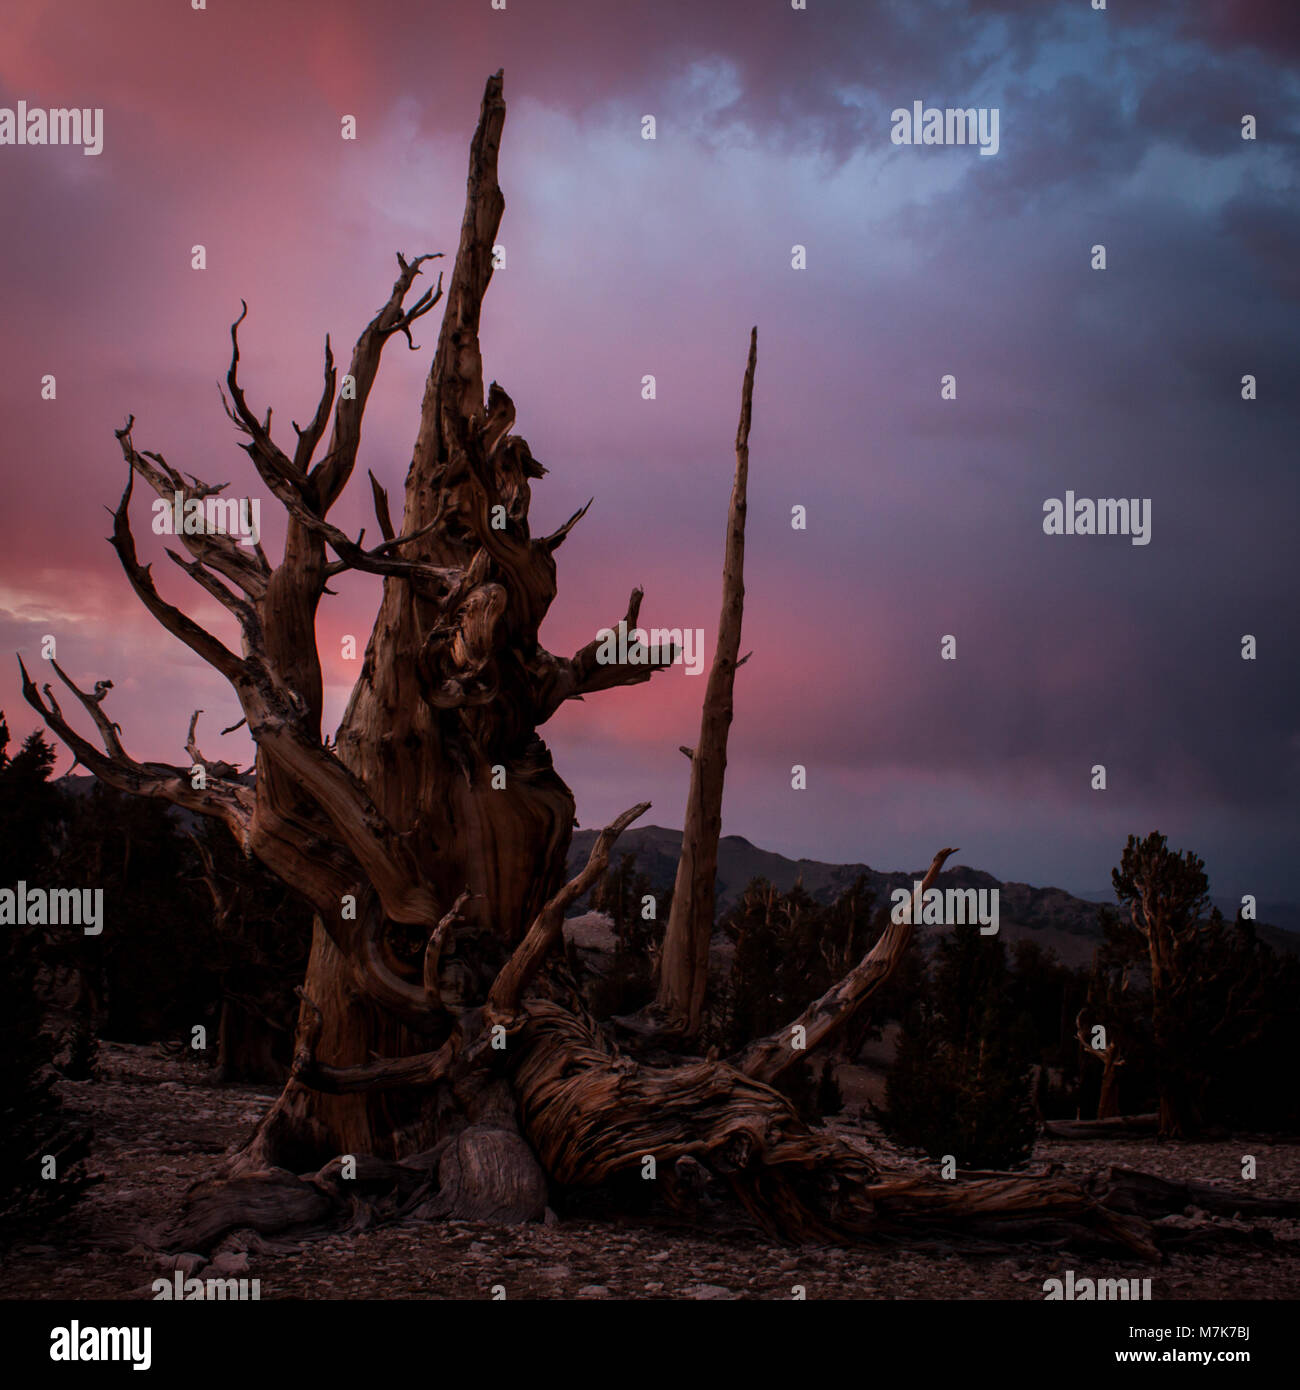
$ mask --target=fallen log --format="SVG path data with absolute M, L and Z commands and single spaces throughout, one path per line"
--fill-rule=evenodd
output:
M 1159 1118 L 1157 1112 L 1146 1114 L 1112 1117 L 1103 1119 L 1070 1121 L 1062 1120 L 1043 1122 L 1043 1134 L 1048 1137 L 1072 1140 L 1100 1140 L 1151 1137 L 1157 1133 Z
M 1142 1171 L 1120 1166 L 1113 1166 L 1092 1178 L 1089 1188 L 1093 1196 L 1108 1209 L 1153 1219 L 1183 1212 L 1191 1208 L 1226 1217 L 1300 1217 L 1300 1201 L 1243 1194 L 1230 1188 L 1202 1182 L 1175 1182 Z

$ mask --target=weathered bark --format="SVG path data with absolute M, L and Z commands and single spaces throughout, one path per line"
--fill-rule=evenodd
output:
M 112 542 L 134 591 L 159 623 L 230 681 L 258 751 L 253 787 L 228 763 L 203 759 L 191 721 L 185 766 L 135 763 L 102 707 L 108 681 L 87 695 L 54 667 L 97 726 L 102 752 L 70 728 L 49 685 L 40 693 L 24 668 L 24 695 L 94 773 L 112 785 L 216 818 L 316 911 L 289 1083 L 224 1178 L 200 1185 L 164 1243 L 193 1248 L 240 1224 L 271 1232 L 307 1222 L 372 1219 L 360 1196 L 379 1194 L 394 1214 L 518 1221 L 541 1214 L 548 1175 L 560 1184 L 596 1185 L 651 1158 L 664 1167 L 667 1198 L 679 1198 L 692 1164 L 709 1167 L 766 1228 L 785 1237 L 848 1240 L 942 1230 L 1036 1237 L 1089 1233 L 1147 1256 L 1155 1253 L 1144 1222 L 1108 1211 L 1073 1183 L 996 1175 L 946 1183 L 888 1173 L 856 1148 L 805 1126 L 770 1084 L 802 1052 L 827 1043 L 899 963 L 913 922 L 891 923 L 871 953 L 788 1029 L 743 1051 L 736 1066 L 708 1059 L 659 1070 L 619 1055 L 590 1021 L 551 960 L 566 909 L 605 868 L 612 843 L 644 803 L 606 827 L 581 875 L 561 884 L 575 805 L 537 731 L 565 700 L 648 679 L 654 666 L 603 663 L 598 639 L 563 659 L 541 648 L 537 632 L 557 591 L 554 553 L 582 512 L 539 540 L 529 532 L 530 483 L 545 472 L 514 433 L 514 405 L 494 382 L 485 396 L 477 327 L 504 204 L 495 169 L 505 110 L 499 73 L 489 80 L 471 150 L 465 214 L 406 486 L 400 533 L 373 473 L 371 493 L 383 542 L 366 550 L 327 519 L 356 465 L 363 411 L 387 340 L 403 335 L 441 299 L 441 282 L 403 307 L 425 257 L 400 261 L 392 294 L 356 342 L 342 391 L 327 339 L 322 397 L 291 455 L 280 448 L 239 382 L 239 318 L 233 326 L 227 410 L 262 481 L 289 517 L 280 564 L 221 535 L 184 536 L 172 560 L 237 619 L 242 639 L 238 655 L 161 596 L 136 551 L 129 509 L 137 477 L 161 496 L 220 493 L 134 445 L 131 420 L 117 435 L 129 476 L 115 513 Z M 706 694 L 660 1002 L 687 1035 L 699 1028 L 710 929 L 725 756 L 740 632 L 747 453 L 757 332 L 746 371 L 728 527 L 719 640 Z M 327 581 L 354 569 L 383 576 L 384 593 L 355 689 L 335 741 L 322 738 L 323 678 L 313 630 Z M 633 590 L 626 621 L 636 624 L 642 593 Z M 922 892 L 952 851 L 936 855 Z M 312 460 L 333 418 L 326 455 Z
M 681 749 L 691 760 L 691 773 L 681 851 L 661 958 L 656 1003 L 665 1031 L 691 1038 L 699 1032 L 707 981 L 709 943 L 714 923 L 716 873 L 728 736 L 734 713 L 734 682 L 738 661 L 744 598 L 743 566 L 747 502 L 748 448 L 757 347 L 757 327 L 751 333 L 735 447 L 736 467 L 729 505 L 723 572 L 723 591 L 717 642 L 704 697 L 699 740 L 694 750 Z
M 579 1187 L 600 1185 L 620 1173 L 643 1174 L 645 1158 L 654 1157 L 656 1175 L 664 1173 L 667 1200 L 674 1200 L 673 1172 L 683 1160 L 696 1160 L 725 1178 L 750 1214 L 771 1234 L 786 1239 L 839 1242 L 893 1238 L 943 1231 L 990 1239 L 1011 1231 L 1016 1238 L 1090 1237 L 1123 1246 L 1146 1259 L 1158 1255 L 1144 1221 L 1109 1212 L 1075 1184 L 1062 1180 L 1011 1176 L 954 1182 L 881 1172 L 872 1159 L 835 1137 L 807 1129 L 785 1096 L 722 1062 L 698 1062 L 662 1069 L 639 1064 L 618 1052 L 576 1008 L 538 1000 L 528 1006 L 529 1021 L 515 1055 L 514 1074 L 525 1132 L 551 1175 L 558 1183 Z

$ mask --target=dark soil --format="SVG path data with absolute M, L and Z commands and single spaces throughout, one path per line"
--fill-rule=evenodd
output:
M 1208 1252 L 1173 1252 L 1155 1267 L 1043 1246 L 988 1253 L 942 1248 L 853 1249 L 781 1246 L 733 1217 L 707 1228 L 644 1217 L 577 1215 L 525 1227 L 406 1223 L 347 1233 L 309 1233 L 266 1240 L 251 1231 L 233 1233 L 196 1272 L 257 1278 L 262 1299 L 491 1299 L 503 1290 L 507 1299 L 791 1299 L 800 1287 L 808 1299 L 1043 1299 L 1043 1282 L 1073 1269 L 1077 1278 L 1151 1278 L 1153 1299 L 1291 1299 L 1300 1295 L 1300 1222 L 1276 1219 L 1254 1223 L 1271 1233 L 1272 1243 Z M 205 1073 L 147 1047 L 103 1045 L 97 1080 L 60 1083 L 67 1106 L 95 1126 L 91 1171 L 103 1178 L 53 1229 L 25 1237 L 0 1260 L 0 1295 L 9 1298 L 151 1298 L 151 1284 L 178 1262 L 143 1245 L 140 1234 L 173 1214 L 187 1185 L 207 1174 L 221 1155 L 241 1143 L 275 1094 L 268 1088 L 211 1085 Z M 1167 1178 L 1209 1181 L 1249 1195 L 1295 1198 L 1300 1192 L 1300 1143 L 1236 1139 L 1209 1144 L 1040 1142 L 1033 1161 L 1081 1177 L 1112 1164 L 1139 1168 Z M 834 1123 L 852 1142 L 879 1142 L 871 1124 L 845 1118 Z M 1252 1183 L 1240 1178 L 1242 1155 L 1255 1154 L 1259 1174 Z M 1193 1209 L 1168 1219 L 1190 1227 L 1210 1220 Z

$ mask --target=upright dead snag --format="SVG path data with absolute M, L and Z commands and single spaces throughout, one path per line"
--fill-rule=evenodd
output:
M 705 693 L 699 740 L 690 754 L 691 775 L 681 851 L 663 949 L 656 1003 L 665 1016 L 666 1029 L 692 1038 L 699 1030 L 707 980 L 708 953 L 715 908 L 715 886 L 728 735 L 734 712 L 733 689 L 739 654 L 744 598 L 743 574 L 749 436 L 757 347 L 757 327 L 752 332 L 735 445 L 736 468 L 729 506 L 723 573 L 723 592 L 717 643 Z

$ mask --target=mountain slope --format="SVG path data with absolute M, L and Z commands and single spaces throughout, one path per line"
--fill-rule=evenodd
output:
M 1056 888 L 1000 881 L 982 871 L 959 865 L 939 876 L 937 887 L 999 889 L 999 934 L 1008 945 L 1022 939 L 1034 940 L 1071 965 L 1088 965 L 1100 940 L 1097 901 L 1088 901 Z M 801 879 L 805 890 L 818 902 L 831 902 L 862 875 L 875 893 L 877 910 L 888 905 L 894 888 L 908 888 L 923 876 L 925 865 L 912 872 L 875 870 L 863 863 L 834 864 L 808 859 L 795 860 L 760 848 L 741 836 L 723 836 L 719 843 L 717 886 L 719 916 L 732 906 L 751 879 L 762 876 L 784 892 Z M 647 875 L 654 893 L 664 893 L 673 885 L 682 837 L 680 831 L 654 826 L 630 828 L 620 839 L 610 860 L 615 864 L 624 853 L 633 853 L 638 871 Z M 1269 925 L 1259 925 L 1259 937 L 1274 948 L 1300 954 L 1300 934 Z M 598 831 L 576 830 L 567 863 L 573 875 L 586 861 Z

